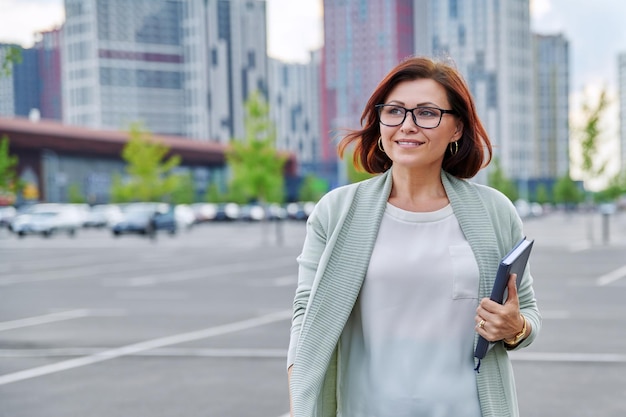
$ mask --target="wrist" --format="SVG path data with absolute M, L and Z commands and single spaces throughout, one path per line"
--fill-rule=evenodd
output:
M 503 339 L 503 341 L 506 347 L 511 348 L 517 346 L 522 340 L 526 338 L 527 334 L 527 328 L 528 328 L 526 319 L 521 313 L 520 316 L 523 322 L 521 330 L 512 338 L 510 339 Z

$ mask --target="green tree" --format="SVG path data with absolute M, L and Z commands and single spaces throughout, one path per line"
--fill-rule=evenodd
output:
M 551 202 L 551 198 L 547 188 L 545 184 L 539 184 L 537 187 L 535 195 L 535 201 L 540 204 L 543 204 Z
M 518 193 L 517 188 L 513 182 L 507 177 L 501 167 L 500 162 L 498 158 L 493 158 L 493 168 L 488 174 L 488 184 L 492 187 L 500 191 L 508 197 L 512 201 L 516 201 L 518 198 Z
M 195 189 L 193 179 L 191 173 L 180 173 L 176 174 L 178 186 L 172 191 L 171 198 L 171 202 L 175 204 L 192 204 L 195 200 Z
M 239 202 L 257 201 L 261 203 L 275 202 L 281 204 L 284 200 L 284 168 L 287 158 L 275 149 L 275 131 L 273 123 L 269 120 L 269 106 L 258 92 L 253 92 L 245 103 L 245 138 L 241 140 L 234 140 L 226 153 L 227 162 L 231 171 L 230 189 L 229 193 L 232 201 Z
M 216 182 L 211 182 L 208 186 L 204 196 L 204 201 L 211 203 L 224 203 L 229 201 L 229 196 L 225 193 L 220 190 L 220 188 Z
M 143 131 L 136 123 L 131 126 L 129 134 L 130 138 L 122 152 L 122 158 L 127 162 L 126 169 L 126 178 L 122 179 L 119 175 L 113 177 L 113 182 L 111 190 L 111 197 L 114 202 L 143 201 L 171 201 L 172 195 L 179 185 L 181 178 L 172 172 L 180 164 L 180 156 L 174 154 L 166 159 L 170 149 L 165 145 L 152 139 L 147 132 Z
M 22 185 L 18 177 L 17 173 L 18 157 L 10 154 L 9 151 L 9 139 L 5 134 L 0 141 L 0 199 L 12 203 L 15 201 L 16 193 L 20 191 Z
M 328 183 L 324 180 L 315 176 L 315 175 L 310 174 L 305 176 L 299 189 L 298 197 L 299 201 L 310 201 L 317 202 L 328 190 Z
M 554 186 L 553 191 L 554 199 L 555 203 L 560 204 L 578 204 L 584 200 L 584 196 L 582 192 L 576 184 L 571 178 L 568 171 L 568 173 L 558 179 Z
M 603 174 L 607 165 L 607 160 L 599 158 L 599 150 L 602 144 L 602 134 L 601 123 L 604 115 L 609 104 L 606 89 L 603 89 L 596 103 L 592 103 L 588 96 L 585 100 L 582 107 L 583 117 L 583 122 L 577 133 L 578 138 L 581 148 L 581 168 L 585 182 L 593 179 Z
M 370 178 L 375 175 L 369 173 L 365 171 L 360 167 L 355 166 L 353 162 L 353 151 L 345 152 L 344 160 L 347 178 L 349 183 L 354 183 L 362 181 Z
M 610 179 L 606 188 L 594 194 L 594 200 L 599 203 L 610 202 L 615 200 L 622 195 L 626 194 L 626 169 L 621 171 L 616 175 Z
M 79 204 L 86 203 L 87 200 L 82 192 L 79 184 L 77 183 L 73 183 L 69 185 L 68 190 L 68 200 L 70 203 L 74 203 Z
M 11 76 L 12 66 L 18 64 L 22 62 L 22 58 L 21 49 L 15 45 L 11 45 L 4 49 L 5 52 L 3 57 L 0 57 L 0 77 L 6 77 Z

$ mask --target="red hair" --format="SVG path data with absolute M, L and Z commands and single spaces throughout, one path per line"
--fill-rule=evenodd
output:
M 403 61 L 388 73 L 371 95 L 361 116 L 361 129 L 350 131 L 338 144 L 338 153 L 341 158 L 350 144 L 355 144 L 353 159 L 355 166 L 361 166 L 366 172 L 374 174 L 383 172 L 391 168 L 392 162 L 386 154 L 379 149 L 377 143 L 380 136 L 380 126 L 375 105 L 385 103 L 390 92 L 401 82 L 422 79 L 432 79 L 444 87 L 451 108 L 463 124 L 463 133 L 458 142 L 458 151 L 453 154 L 447 149 L 441 166 L 445 171 L 458 178 L 472 178 L 480 169 L 489 164 L 492 157 L 492 146 L 487 134 L 478 116 L 470 90 L 457 69 L 448 64 L 424 57 L 412 57 Z

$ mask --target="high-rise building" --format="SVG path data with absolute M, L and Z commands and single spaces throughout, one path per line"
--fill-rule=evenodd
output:
M 21 49 L 21 62 L 13 66 L 12 74 L 14 85 L 14 90 L 16 93 L 14 97 L 14 114 L 17 116 L 27 117 L 33 111 L 37 111 L 40 107 L 40 97 L 41 85 L 38 61 L 38 51 L 32 48 Z
M 548 185 L 569 172 L 570 161 L 569 154 L 569 44 L 562 34 L 554 35 L 544 35 L 534 34 L 533 39 L 534 51 L 535 95 L 534 117 L 536 121 L 535 127 L 536 131 L 532 144 L 533 156 L 530 162 L 532 168 L 530 172 L 530 178 L 544 182 Z
M 532 146 L 534 126 L 532 43 L 529 0 L 494 1 L 475 0 L 459 1 L 415 0 L 415 53 L 451 59 L 464 76 L 473 94 L 479 114 L 494 146 L 494 153 L 508 176 L 520 183 L 520 195 L 526 198 L 526 186 L 531 175 L 533 152 Z
M 265 32 L 265 2 L 256 0 L 110 0 L 65 0 L 66 17 L 63 46 L 63 118 L 66 123 L 99 128 L 126 129 L 132 122 L 140 122 L 147 129 L 155 133 L 185 136 L 203 140 L 217 140 L 224 142 L 243 136 L 243 103 L 251 91 L 258 89 L 267 97 L 267 70 Z
M 223 143 L 244 137 L 244 103 L 251 92 L 258 91 L 264 99 L 268 99 L 266 28 L 266 1 L 250 0 L 205 0 L 207 9 L 208 51 L 209 95 L 208 102 L 210 122 L 210 137 Z
M 299 169 L 302 174 L 313 173 L 318 174 L 324 170 L 320 167 L 320 91 L 319 79 L 321 51 L 311 52 L 311 61 L 307 64 L 286 63 L 273 59 L 269 59 L 270 115 L 275 125 L 277 134 L 276 145 L 278 149 L 290 151 L 297 155 Z
M 620 167 L 622 171 L 626 170 L 626 52 L 625 52 L 618 55 L 618 77 L 619 99 L 619 110 L 620 132 L 619 147 L 620 145 Z
M 40 82 L 39 109 L 42 118 L 58 120 L 62 120 L 62 103 L 61 80 L 61 29 L 56 29 L 40 33 L 40 38 L 36 43 L 34 48 L 37 52 L 39 78 Z
M 324 43 L 322 65 L 322 139 L 321 156 L 324 161 L 336 162 L 336 136 L 342 129 L 359 127 L 361 114 L 370 95 L 387 72 L 404 58 L 413 54 L 414 48 L 413 0 L 379 0 L 366 2 L 350 0 L 340 2 L 329 0 L 324 0 Z M 340 183 L 345 180 L 336 178 Z
M 149 130 L 155 133 L 184 135 L 184 101 L 183 76 L 184 48 L 182 40 L 183 1 L 139 0 L 131 2 L 120 0 L 65 0 L 66 21 L 64 26 L 63 59 L 63 115 L 65 123 L 99 128 L 126 129 L 131 123 L 140 122 Z
M 40 39 L 33 48 L 25 48 L 15 45 L 0 45 L 0 60 L 5 59 L 9 50 L 18 51 L 17 60 L 8 64 L 6 73 L 0 76 L 0 115 L 52 119 L 61 120 L 60 55 L 59 35 L 60 31 L 57 29 L 52 31 L 40 33 Z
M 6 59 L 11 49 L 19 52 L 19 57 L 15 62 L 11 62 L 6 66 L 7 72 L 0 76 L 0 115 L 28 117 L 32 111 L 38 111 L 40 100 L 40 82 L 37 51 L 34 49 L 26 49 L 16 45 L 0 44 L 0 59 Z
M 12 63 L 8 63 L 4 68 L 0 69 L 3 73 L 0 77 L 0 116 L 15 116 L 15 102 L 14 104 L 15 95 L 13 78 L 13 74 L 15 65 Z M 4 62 L 8 60 L 11 55 L 12 48 L 17 48 L 21 50 L 20 46 L 9 44 L 0 44 L 0 62 Z

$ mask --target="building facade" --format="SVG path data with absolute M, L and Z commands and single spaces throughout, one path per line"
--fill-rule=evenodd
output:
M 243 136 L 243 103 L 251 91 L 258 90 L 267 98 L 267 70 L 265 30 L 265 2 L 256 0 L 138 0 L 131 2 L 120 0 L 65 0 L 66 17 L 63 46 L 63 120 L 69 124 L 100 128 L 123 129 L 138 121 L 147 129 L 158 134 L 177 135 L 199 140 L 215 140 L 224 143 Z
M 58 120 L 62 120 L 61 60 L 61 28 L 48 31 L 41 32 L 39 40 L 35 44 L 34 48 L 37 52 L 38 60 L 38 66 L 40 85 L 39 108 L 41 117 L 45 119 Z
M 452 0 L 445 2 L 433 0 L 415 0 L 416 38 L 416 53 L 447 59 L 454 63 L 464 76 L 474 96 L 479 114 L 494 146 L 494 154 L 499 160 L 507 175 L 521 185 L 520 194 L 525 197 L 525 190 L 531 175 L 533 153 L 531 144 L 535 132 L 533 116 L 534 102 L 533 89 L 533 56 L 529 0 L 511 0 L 506 2 L 495 0 L 470 0 L 466 1 Z M 486 176 L 483 170 L 477 179 L 484 181 Z
M 333 185 L 346 181 L 341 164 L 337 164 L 336 145 L 342 130 L 348 128 L 359 128 L 360 118 L 369 97 L 386 73 L 402 59 L 414 53 L 414 26 L 413 22 L 414 8 L 413 0 L 382 0 L 366 2 L 349 0 L 340 2 L 329 0 L 324 0 L 324 41 L 321 82 L 322 86 L 321 101 L 323 106 L 322 117 L 322 125 L 321 158 L 331 166 L 336 164 L 337 177 L 330 180 Z
M 208 60 L 207 64 L 209 88 L 208 98 L 209 126 L 209 137 L 222 143 L 226 143 L 234 139 L 244 138 L 244 104 L 251 92 L 258 91 L 263 98 L 268 99 L 268 68 L 266 38 L 266 1 L 250 0 L 205 0 L 206 10 L 208 41 Z
M 569 146 L 569 43 L 562 34 L 556 35 L 543 35 L 535 34 L 533 38 L 534 53 L 535 83 L 534 89 L 535 95 L 534 117 L 536 121 L 533 149 L 532 168 L 530 174 L 531 179 L 551 183 L 568 173 L 570 169 Z
M 620 165 L 621 171 L 626 171 L 626 52 L 619 54 L 617 62 L 617 68 L 619 103 L 619 129 Z
M 286 150 L 298 155 L 298 163 L 300 174 L 305 174 L 322 172 L 320 153 L 320 82 L 319 84 L 321 51 L 311 52 L 311 61 L 307 64 L 286 63 L 273 59 L 269 60 L 270 117 L 276 128 L 276 145 L 278 149 Z
M 6 73 L 4 68 L 2 69 L 3 73 L 0 77 L 0 116 L 15 116 L 15 94 L 13 78 L 13 74 L 15 66 L 10 62 L 6 67 Z M 15 45 L 7 44 L 0 44 L 0 62 L 4 62 L 10 57 L 10 48 L 21 48 Z
M 33 48 L 24 48 L 16 45 L 0 44 L 0 60 L 4 60 L 9 48 L 13 48 L 19 51 L 19 60 L 8 64 L 7 68 L 8 72 L 0 76 L 0 116 L 15 116 L 41 118 L 61 120 L 61 77 L 60 54 L 60 29 L 54 30 L 40 33 L 38 40 Z

